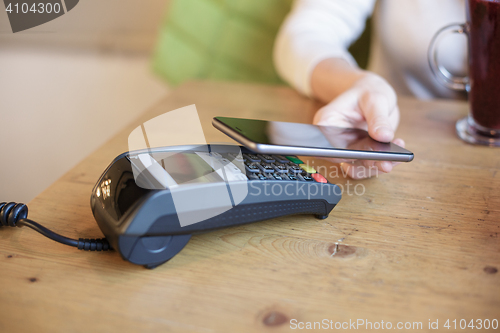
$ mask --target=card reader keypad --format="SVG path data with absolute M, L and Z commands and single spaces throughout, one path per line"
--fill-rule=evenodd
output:
M 244 162 L 246 171 L 252 173 L 257 173 L 261 171 L 261 169 L 259 167 L 258 163 L 246 161 Z
M 275 170 L 272 165 L 272 164 L 262 162 L 264 163 L 260 163 L 259 166 L 262 171 L 262 172 L 267 173 L 274 173 L 275 171 Z
M 285 164 L 279 163 L 274 163 L 273 166 L 277 172 L 282 173 L 288 173 L 288 168 Z
M 254 180 L 300 181 L 307 182 L 328 183 L 328 181 L 313 168 L 305 163 L 295 156 L 289 156 L 243 153 L 242 155 L 233 153 L 223 154 L 216 152 L 211 152 L 209 155 L 215 158 L 224 167 L 224 172 L 217 170 L 221 177 L 226 177 L 229 181 L 247 180 L 245 179 Z M 201 154 L 197 154 L 202 157 L 206 155 Z
M 327 181 L 322 175 L 318 174 L 314 168 L 306 164 L 295 156 L 270 155 L 264 154 L 253 154 L 246 153 L 239 155 L 243 157 L 243 163 L 245 170 L 244 174 L 251 180 L 273 180 L 282 181 L 286 180 L 312 182 L 327 183 Z M 222 156 L 236 163 L 235 155 L 229 155 L 227 156 Z
M 257 155 L 251 154 L 243 154 L 243 157 L 245 161 L 252 162 L 260 162 L 261 160 Z
M 304 172 L 304 170 L 299 166 L 295 164 L 293 165 L 289 165 L 288 169 L 289 173 L 292 173 L 299 174 Z
M 270 155 L 261 154 L 257 156 L 264 162 L 267 163 L 271 163 L 275 162 L 275 159 Z

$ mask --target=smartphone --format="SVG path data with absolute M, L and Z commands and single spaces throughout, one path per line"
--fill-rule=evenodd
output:
M 360 129 L 344 128 L 329 126 L 320 126 L 309 124 L 271 121 L 223 117 L 213 117 L 212 125 L 253 152 L 264 154 L 294 155 L 351 159 L 376 160 L 388 161 L 411 162 L 414 157 L 413 153 L 395 144 L 379 142 L 371 138 L 368 132 Z

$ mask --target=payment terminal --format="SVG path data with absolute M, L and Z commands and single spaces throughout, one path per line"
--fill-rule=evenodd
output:
M 197 146 L 178 146 L 150 149 L 128 152 L 118 156 L 108 167 L 98 181 L 91 194 L 91 206 L 96 221 L 112 247 L 127 261 L 153 268 L 167 261 L 183 249 L 193 234 L 294 214 L 309 214 L 325 219 L 341 198 L 341 190 L 295 156 L 255 154 L 243 147 L 232 145 L 201 145 Z

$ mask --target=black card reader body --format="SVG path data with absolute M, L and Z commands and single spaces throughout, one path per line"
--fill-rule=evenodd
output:
M 115 158 L 100 178 L 92 191 L 91 200 L 92 211 L 99 226 L 113 248 L 127 261 L 153 268 L 167 261 L 183 249 L 193 234 L 294 214 L 312 214 L 319 218 L 326 218 L 341 198 L 341 190 L 305 165 L 295 156 L 256 155 L 244 147 L 228 145 L 203 145 L 166 147 L 124 153 Z

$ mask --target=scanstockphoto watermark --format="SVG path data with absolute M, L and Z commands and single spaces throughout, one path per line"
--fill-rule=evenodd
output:
M 394 329 L 405 330 L 422 330 L 424 326 L 422 322 L 393 322 L 381 320 L 382 321 L 371 321 L 364 319 L 360 319 L 345 321 L 335 321 L 328 319 L 323 319 L 322 321 L 310 322 L 303 322 L 296 319 L 290 319 L 290 328 L 294 330 L 344 330 L 374 330 Z
M 380 320 L 381 321 L 373 321 L 365 319 L 351 319 L 344 321 L 336 321 L 328 319 L 324 319 L 320 321 L 301 321 L 294 319 L 290 319 L 290 328 L 293 330 L 356 330 L 364 331 L 369 330 L 392 330 L 396 329 L 401 330 L 438 330 L 442 329 L 449 330 L 468 330 L 472 329 L 483 330 L 496 330 L 500 327 L 498 319 L 463 319 L 451 319 L 443 320 L 435 319 L 430 319 L 426 322 L 416 321 L 396 322 Z

